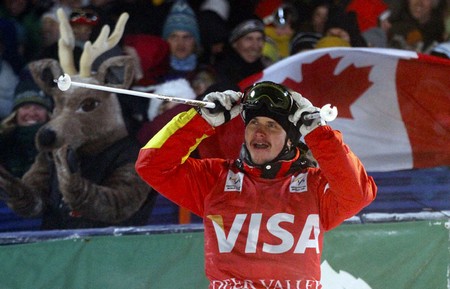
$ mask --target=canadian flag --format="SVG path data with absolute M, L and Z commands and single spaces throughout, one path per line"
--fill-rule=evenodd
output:
M 316 106 L 320 107 L 328 103 L 338 108 L 338 118 L 329 125 L 343 133 L 344 140 L 360 158 L 368 171 L 389 171 L 450 165 L 450 61 L 440 58 L 404 50 L 369 48 L 325 48 L 300 53 L 287 58 L 244 80 L 239 84 L 242 89 L 256 82 L 268 80 L 283 84 L 299 92 Z M 243 139 L 243 121 L 238 117 L 218 129 L 215 135 L 204 141 L 199 148 L 199 152 L 202 157 L 214 157 L 237 158 Z

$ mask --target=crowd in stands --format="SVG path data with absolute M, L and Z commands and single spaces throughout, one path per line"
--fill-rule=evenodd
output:
M 94 64 L 94 69 L 105 59 L 115 55 L 131 55 L 135 62 L 135 79 L 133 89 L 186 98 L 201 99 L 210 91 L 239 90 L 238 83 L 245 78 L 289 56 L 307 50 L 328 47 L 372 47 L 406 49 L 450 59 L 450 0 L 398 0 L 394 1 L 324 0 L 259 0 L 241 1 L 219 0 L 110 0 L 0 0 L 0 116 L 1 126 L 0 147 L 2 156 L 0 165 L 8 170 L 15 170 L 14 165 L 20 165 L 21 169 L 28 167 L 20 157 L 27 156 L 27 161 L 31 163 L 33 158 L 28 155 L 36 151 L 31 146 L 25 154 L 16 150 L 5 150 L 10 144 L 3 139 L 10 139 L 12 128 L 7 126 L 13 123 L 18 132 L 23 130 L 23 137 L 13 141 L 22 141 L 32 139 L 32 135 L 47 118 L 21 125 L 18 116 L 28 102 L 44 108 L 44 115 L 50 114 L 50 106 L 42 93 L 35 87 L 28 88 L 25 96 L 23 88 L 31 82 L 27 67 L 28 62 L 45 58 L 58 59 L 59 22 L 56 13 L 57 8 L 63 8 L 68 17 L 76 39 L 74 55 L 79 58 L 86 42 L 95 40 L 104 25 L 114 26 L 120 14 L 126 11 L 130 16 L 122 39 L 118 46 L 99 57 Z M 130 132 L 141 144 L 145 144 L 168 120 L 179 112 L 188 109 L 186 105 L 119 95 L 123 113 Z M 13 171 L 19 178 L 24 170 Z M 34 129 L 24 129 L 29 125 Z

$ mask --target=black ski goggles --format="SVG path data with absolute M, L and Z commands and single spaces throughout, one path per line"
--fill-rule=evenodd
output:
M 285 87 L 276 83 L 268 81 L 262 81 L 264 82 L 257 83 L 245 89 L 243 97 L 241 102 L 244 111 L 248 109 L 259 109 L 264 105 L 271 111 L 278 114 L 283 115 L 288 115 L 293 114 L 294 102 L 290 93 Z

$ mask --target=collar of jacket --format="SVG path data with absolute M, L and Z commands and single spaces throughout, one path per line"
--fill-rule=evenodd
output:
M 239 169 L 247 174 L 268 179 L 273 179 L 278 177 L 282 177 L 292 172 L 294 168 L 298 169 L 300 164 L 299 165 L 300 157 L 300 151 L 297 147 L 293 158 L 285 160 L 279 160 L 272 163 L 267 163 L 263 165 L 254 165 L 249 163 L 245 158 L 241 158 L 236 160 L 236 164 Z

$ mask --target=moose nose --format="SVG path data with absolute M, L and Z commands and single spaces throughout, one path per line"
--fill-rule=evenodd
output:
M 38 136 L 38 141 L 41 147 L 49 147 L 53 145 L 55 143 L 56 139 L 56 133 L 52 129 L 46 128 L 42 130 L 41 131 Z

